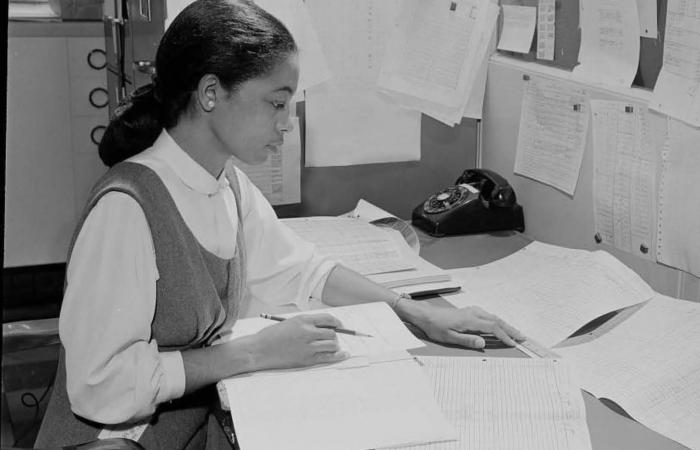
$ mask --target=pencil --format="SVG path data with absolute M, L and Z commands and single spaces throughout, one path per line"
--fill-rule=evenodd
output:
M 363 337 L 373 337 L 373 336 L 353 330 L 337 327 L 320 325 L 317 327 L 322 328 L 331 329 L 338 333 L 356 336 Z M 286 320 L 285 318 L 268 314 L 260 314 L 260 317 L 271 320 L 278 321 L 282 321 Z

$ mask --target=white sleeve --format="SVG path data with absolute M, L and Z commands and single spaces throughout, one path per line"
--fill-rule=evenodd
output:
M 144 213 L 136 201 L 127 194 L 112 192 L 106 194 L 94 207 L 85 221 L 74 246 L 67 271 L 67 282 L 59 323 L 59 334 L 66 354 L 67 390 L 73 412 L 85 418 L 102 424 L 116 424 L 141 419 L 154 413 L 157 404 L 183 396 L 185 385 L 184 368 L 180 352 L 160 352 L 151 335 L 151 323 L 155 313 L 156 285 L 158 274 L 151 235 Z
M 320 295 L 328 275 L 336 262 L 319 254 L 314 245 L 302 239 L 278 219 L 272 207 L 257 187 L 238 169 L 237 172 L 241 187 L 243 226 L 247 258 L 248 286 L 251 294 L 257 301 L 270 305 L 286 305 L 293 304 L 303 311 L 311 308 L 309 300 L 312 295 L 320 300 Z

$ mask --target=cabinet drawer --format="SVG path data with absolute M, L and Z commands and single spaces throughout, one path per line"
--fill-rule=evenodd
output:
M 109 94 L 107 90 L 105 71 L 98 77 L 93 76 L 83 77 L 76 77 L 71 79 L 71 115 L 74 117 L 95 116 L 104 117 L 105 122 L 108 112 Z
M 93 38 L 67 38 L 68 48 L 69 72 L 72 77 L 81 77 L 90 76 L 91 74 L 104 73 L 106 69 L 107 60 L 105 50 L 105 44 L 103 36 Z

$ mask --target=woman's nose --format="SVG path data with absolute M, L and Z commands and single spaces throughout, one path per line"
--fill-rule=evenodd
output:
M 278 124 L 278 130 L 281 132 L 285 133 L 293 131 L 294 127 L 291 114 L 287 113 L 285 116 Z

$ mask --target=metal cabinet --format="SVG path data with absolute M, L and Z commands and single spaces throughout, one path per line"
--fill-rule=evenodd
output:
M 29 36 L 12 26 L 8 40 L 7 117 L 4 267 L 39 265 L 65 262 L 70 239 L 91 187 L 106 170 L 98 156 L 97 145 L 108 122 L 108 94 L 106 78 L 106 57 L 104 37 L 99 32 L 96 36 L 64 35 L 61 23 L 44 24 L 38 36 Z

